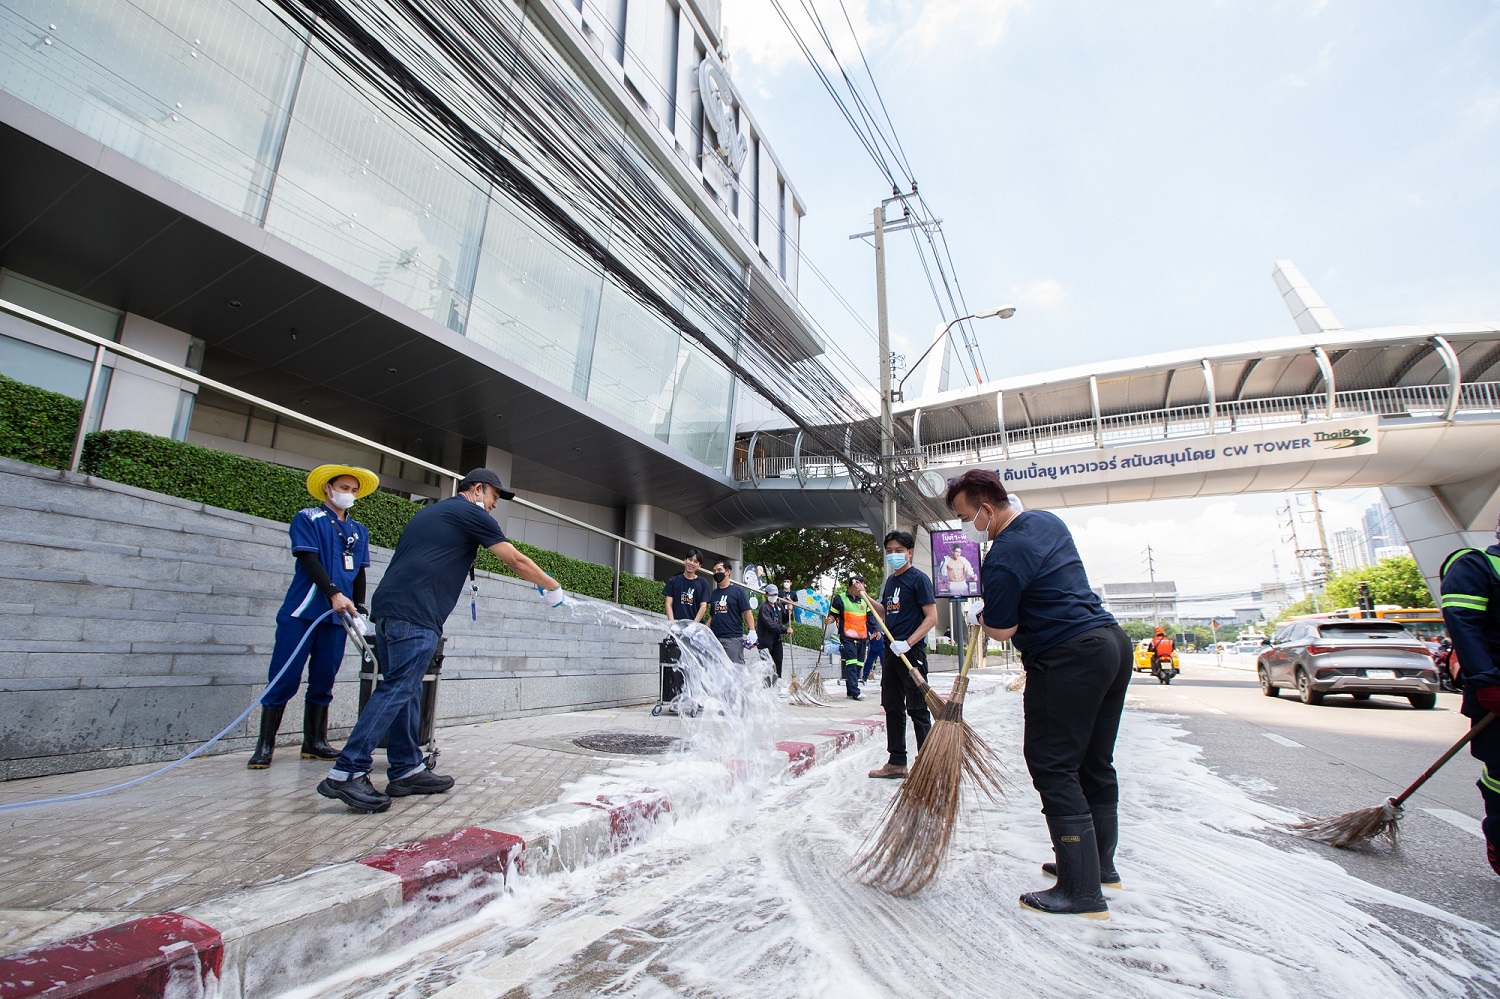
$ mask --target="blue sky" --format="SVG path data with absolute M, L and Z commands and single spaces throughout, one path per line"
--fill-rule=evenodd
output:
M 974 324 L 992 378 L 1105 359 L 1296 332 L 1269 276 L 1277 259 L 1294 260 L 1347 328 L 1442 321 L 1500 321 L 1500 3 L 1469 0 L 1429 3 L 1323 0 L 1275 3 L 1143 0 L 1127 3 L 990 0 L 844 0 L 923 193 L 943 222 L 968 304 L 976 310 L 1011 301 L 1020 308 L 1014 319 Z M 795 48 L 768 0 L 726 0 L 724 18 L 733 78 L 807 206 L 803 252 L 871 326 L 875 323 L 872 252 L 847 235 L 864 230 L 887 185 Z M 1090 537 L 1199 524 L 1222 539 L 1214 517 L 1246 521 L 1244 539 L 1270 534 L 1281 495 L 1182 506 L 1115 507 L 1067 517 Z M 941 321 L 910 244 L 893 242 L 889 270 L 893 346 L 913 359 Z M 873 379 L 875 340 L 808 271 L 799 290 L 806 308 Z M 1246 548 L 1237 566 L 1175 567 L 1183 582 L 1270 579 L 1269 555 L 1230 536 L 1226 552 Z M 859 66 L 837 0 L 817 0 L 846 66 Z M 1118 578 L 1133 578 L 1124 546 L 1080 541 L 1091 564 L 1122 566 Z M 1326 505 L 1350 509 L 1328 527 L 1348 526 L 1375 494 L 1326 498 Z M 1288 545 L 1281 577 L 1292 578 Z

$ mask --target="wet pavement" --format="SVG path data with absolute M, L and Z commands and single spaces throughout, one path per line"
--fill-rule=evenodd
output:
M 442 796 L 397 798 L 387 813 L 362 816 L 314 793 L 329 763 L 299 759 L 296 746 L 280 747 L 269 770 L 248 771 L 243 754 L 196 758 L 152 781 L 95 798 L 0 813 L 8 847 L 0 859 L 0 955 L 142 916 L 169 911 L 475 824 L 503 824 L 504 818 L 567 799 L 567 785 L 634 759 L 659 758 L 661 738 L 683 734 L 684 721 L 669 713 L 654 718 L 647 706 L 532 716 L 438 730 L 439 771 L 457 778 L 455 789 Z M 776 722 L 776 739 L 790 738 L 879 713 L 878 688 L 871 684 L 863 701 L 847 700 L 840 684 L 826 683 L 826 708 L 785 704 Z M 71 794 L 119 783 L 152 772 L 154 764 L 12 781 L 0 786 L 0 804 Z M 936 676 L 957 667 L 951 657 L 932 656 L 935 687 L 946 689 L 950 681 Z M 377 755 L 376 786 L 383 787 L 383 760 Z

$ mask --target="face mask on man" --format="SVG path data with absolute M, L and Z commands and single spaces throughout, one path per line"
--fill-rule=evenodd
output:
M 973 520 L 961 524 L 962 530 L 966 539 L 979 544 L 989 541 L 988 526 L 992 518 L 986 518 L 986 528 L 980 528 L 977 523 L 980 512 L 976 510 Z
M 726 573 L 722 571 L 715 571 L 712 575 L 713 580 L 717 583 L 722 582 L 726 577 Z
M 354 493 L 350 492 L 332 492 L 329 497 L 330 504 L 340 510 L 347 510 L 351 508 L 355 501 L 356 497 Z
M 885 560 L 887 566 L 893 573 L 902 569 L 906 564 L 908 556 L 906 552 L 898 552 L 894 553 L 886 553 Z

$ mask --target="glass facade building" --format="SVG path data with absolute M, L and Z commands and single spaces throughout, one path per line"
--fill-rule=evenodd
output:
M 373 289 L 378 293 L 670 448 L 719 472 L 727 471 L 732 444 L 736 380 L 730 369 L 505 190 L 472 168 L 375 88 L 357 87 L 335 58 L 271 5 L 249 0 L 0 0 L 0 89 Z M 701 100 L 682 83 L 706 48 L 691 30 L 683 37 L 687 14 L 670 0 L 586 0 L 573 13 L 585 37 L 615 41 L 598 47 L 641 98 L 641 117 L 704 162 Z M 795 284 L 796 224 L 802 212 L 757 138 L 753 190 L 714 191 L 706 178 L 696 205 L 662 182 L 659 192 L 699 222 L 705 207 L 723 212 L 789 290 Z M 540 152 L 515 166 L 548 190 L 573 220 L 606 243 L 623 238 L 587 208 L 600 192 L 575 189 Z M 685 303 L 684 289 L 644 258 L 632 257 L 640 281 L 670 302 Z M 556 44 L 541 35 L 530 41 L 560 65 L 568 62 Z M 721 242 L 723 260 L 743 270 L 749 266 Z M 627 34 L 653 29 L 648 43 Z M 646 75 L 671 85 L 640 86 Z M 510 17 L 521 19 L 520 10 L 501 0 Z M 581 94 L 589 89 L 576 78 L 567 84 Z M 718 344 L 732 358 L 740 344 Z

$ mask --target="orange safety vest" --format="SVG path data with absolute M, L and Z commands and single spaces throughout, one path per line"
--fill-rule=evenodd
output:
M 868 623 L 869 605 L 863 600 L 856 601 L 846 592 L 839 596 L 842 604 L 843 630 L 844 636 L 856 640 L 863 640 L 868 638 Z

